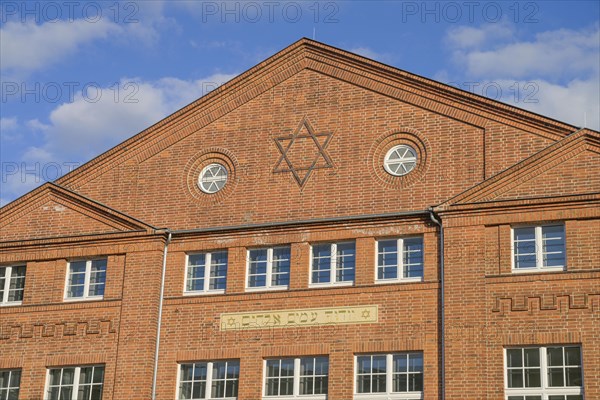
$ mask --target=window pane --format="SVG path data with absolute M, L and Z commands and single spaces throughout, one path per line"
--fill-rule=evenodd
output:
M 570 368 L 566 368 L 566 386 L 582 386 L 582 377 L 581 368 L 577 367 L 568 367 Z
M 403 240 L 404 246 L 404 277 L 423 277 L 423 243 L 422 238 L 410 238 Z
M 313 394 L 314 381 L 314 377 L 300 377 L 300 394 L 303 395 L 308 395 Z
M 576 366 L 580 366 L 581 364 L 581 355 L 580 348 L 578 347 L 565 347 L 565 351 L 566 365 Z
M 312 283 L 323 283 L 330 282 L 331 278 L 331 244 L 313 245 L 313 253 L 312 266 L 313 270 L 312 275 Z
M 525 348 L 527 349 L 523 349 L 524 357 L 524 365 L 527 367 L 539 367 L 540 365 L 539 350 L 538 348 Z
M 211 253 L 211 262 L 210 281 L 209 290 L 224 290 L 226 287 L 227 265 L 227 254 L 226 250 L 221 252 L 217 252 Z
M 267 386 L 266 390 L 268 396 L 276 396 L 279 394 L 278 391 L 279 378 L 274 378 L 272 379 L 267 379 Z
M 373 356 L 372 361 L 372 372 L 375 373 L 386 373 L 386 357 L 385 355 L 383 356 Z
M 556 347 L 552 348 L 548 348 L 547 351 L 547 358 L 548 366 L 560 366 L 564 365 L 563 362 L 563 348 L 561 347 Z
M 370 376 L 368 375 L 362 375 L 357 377 L 357 392 L 360 393 L 370 393 L 371 381 Z
M 526 228 L 514 228 L 514 244 L 515 268 L 536 268 L 536 256 L 535 233 L 535 227 L 528 227 Z
M 292 395 L 293 393 L 293 378 L 281 378 L 280 383 L 280 395 Z
M 14 266 L 10 269 L 12 269 L 9 286 L 8 299 L 6 299 L 10 302 L 23 301 L 23 296 L 25 280 L 25 266 Z M 2 299 L 0 296 L 0 300 Z M 4 286 L 1 287 L 4 288 Z
M 540 369 L 535 368 L 537 369 L 525 369 L 525 387 L 541 387 L 541 376 Z
M 360 356 L 358 357 L 357 358 L 357 368 L 358 374 L 363 374 L 370 373 L 371 371 L 371 357 L 369 356 Z
M 271 286 L 285 286 L 289 285 L 290 259 L 290 247 L 282 247 L 273 249 L 272 272 Z
M 564 385 L 563 368 L 548 368 L 548 386 L 553 387 L 563 387 Z
M 409 354 L 409 371 L 412 372 L 422 372 L 423 370 L 423 359 L 422 354 Z
M 336 281 L 341 282 L 345 281 L 350 282 L 354 280 L 355 260 L 355 243 L 342 243 L 337 245 L 337 264 Z
M 508 349 L 506 350 L 507 358 L 507 367 L 510 368 L 515 368 L 522 367 L 522 349 Z
M 80 369 L 80 373 L 79 382 L 84 384 L 88 384 L 92 382 L 92 374 L 93 368 L 91 367 L 85 367 Z
M 374 375 L 372 379 L 372 391 L 373 393 L 377 393 L 386 392 L 386 375 Z
M 511 369 L 507 371 L 508 383 L 508 387 L 511 388 L 519 388 L 523 387 L 523 374 L 521 369 Z
M 267 261 L 268 253 L 267 249 L 254 249 L 249 252 L 249 279 L 248 283 L 249 287 L 266 287 Z

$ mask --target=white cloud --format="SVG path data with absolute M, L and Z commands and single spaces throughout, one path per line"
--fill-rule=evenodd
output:
M 600 30 L 598 26 L 577 31 L 562 29 L 538 33 L 533 40 L 518 41 L 511 26 L 501 24 L 500 26 L 484 26 L 480 28 L 466 27 L 454 28 L 448 31 L 444 41 L 452 46 L 453 58 L 458 68 L 451 78 L 447 70 L 438 71 L 436 76 L 448 81 L 463 83 L 462 89 L 467 89 L 468 85 L 478 84 L 479 90 L 489 84 L 500 87 L 503 93 L 500 100 L 576 126 L 585 126 L 594 129 L 600 129 L 599 113 L 600 109 Z M 494 96 L 497 92 L 478 93 L 476 88 L 475 93 Z M 531 95 L 527 102 L 523 102 L 526 95 Z M 514 97 L 518 89 L 520 96 Z
M 538 113 L 552 117 L 559 120 L 564 121 L 576 126 L 592 128 L 596 130 L 600 130 L 600 80 L 597 76 L 595 79 L 585 80 L 580 80 L 576 79 L 565 85 L 559 85 L 543 81 L 538 81 L 539 90 L 538 94 L 539 102 L 535 103 L 524 103 L 516 105 Z
M 599 73 L 600 47 L 600 29 L 596 28 L 588 31 L 575 31 L 562 29 L 538 34 L 534 41 L 513 42 L 506 44 L 498 44 L 487 50 L 460 51 L 455 53 L 455 60 L 466 66 L 468 74 L 473 77 L 483 77 L 490 76 L 518 78 L 524 78 L 533 76 L 556 80 L 562 78 L 567 74 L 575 74 L 588 76 Z
M 18 127 L 17 117 L 4 117 L 0 118 L 0 133 L 3 133 L 14 130 Z
M 114 89 L 104 88 L 99 92 L 77 94 L 72 102 L 59 105 L 49 114 L 49 122 L 43 129 L 46 141 L 43 148 L 58 158 L 92 157 L 146 128 L 171 113 L 200 97 L 233 77 L 234 75 L 216 74 L 204 79 L 189 81 L 168 77 L 151 82 L 125 78 L 121 80 L 119 94 L 116 98 Z M 98 101 L 93 102 L 98 93 L 102 93 Z
M 82 20 L 48 22 L 38 25 L 33 21 L 23 23 L 8 21 L 0 30 L 0 56 L 2 60 L 1 66 L 2 70 L 24 71 L 31 71 L 38 70 L 60 61 L 77 50 L 82 44 L 98 39 L 102 39 L 120 30 L 116 24 L 104 19 L 98 21 L 94 23 L 81 19 Z
M 487 43 L 494 40 L 505 39 L 509 39 L 513 37 L 514 33 L 514 27 L 505 22 L 499 23 L 487 24 L 479 28 L 468 26 L 460 26 L 450 29 L 447 33 L 445 40 L 447 44 L 454 48 L 463 49 L 474 48 L 478 48 Z
M 121 79 L 119 96 L 115 99 L 115 88 L 102 88 L 102 95 L 96 103 L 89 100 L 96 98 L 96 93 L 77 93 L 73 102 L 61 104 L 50 112 L 47 124 L 36 119 L 25 122 L 25 129 L 42 134 L 44 139 L 40 145 L 27 148 L 17 163 L 13 163 L 18 170 L 3 177 L 1 197 L 6 200 L 13 199 L 34 188 L 46 180 L 56 180 L 56 169 L 60 168 L 64 174 L 68 171 L 70 166 L 87 160 L 146 128 L 229 80 L 237 74 L 218 74 L 196 80 L 185 80 L 169 77 L 149 82 L 138 79 Z M 35 171 L 29 174 L 25 171 Z M 128 101 L 124 100 L 128 94 Z

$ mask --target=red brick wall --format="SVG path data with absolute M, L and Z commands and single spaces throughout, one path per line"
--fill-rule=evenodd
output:
M 511 212 L 505 210 L 493 212 L 483 217 L 450 216 L 444 221 L 449 227 L 445 229 L 446 295 L 445 315 L 446 321 L 446 371 L 447 399 L 481 398 L 500 399 L 504 392 L 503 348 L 510 346 L 578 344 L 582 346 L 585 399 L 599 398 L 600 349 L 598 331 L 600 320 L 600 242 L 597 238 L 600 231 L 600 213 L 597 208 L 580 209 L 565 205 L 558 210 Z M 511 224 L 518 223 L 542 224 L 554 221 L 564 221 L 566 234 L 567 272 L 554 272 L 515 274 L 511 272 Z

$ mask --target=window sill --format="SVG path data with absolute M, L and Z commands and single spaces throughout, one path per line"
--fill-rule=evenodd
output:
M 76 302 L 95 301 L 100 301 L 104 299 L 104 297 L 102 296 L 96 296 L 92 297 L 82 297 L 68 298 L 64 298 L 63 301 L 66 302 Z
M 218 290 L 198 291 L 184 291 L 183 294 L 185 296 L 197 296 L 216 295 L 220 295 L 225 294 L 225 290 L 224 289 L 222 290 Z
M 379 280 L 375 279 L 375 284 L 391 284 L 412 283 L 416 283 L 423 282 L 423 278 L 422 277 L 419 277 L 415 278 L 407 278 L 397 279 Z
M 255 292 L 278 291 L 284 291 L 289 289 L 289 287 L 287 286 L 276 286 L 274 287 L 246 287 L 244 291 L 248 293 Z
M 310 283 L 308 287 L 311 289 L 326 288 L 345 287 L 349 287 L 354 286 L 354 281 L 343 281 L 345 282 L 325 283 Z
M 514 268 L 510 271 L 514 274 L 540 273 L 548 273 L 565 272 L 566 270 L 566 266 L 560 266 L 562 267 L 540 268 L 526 268 L 516 269 Z
M 381 393 L 359 394 L 354 394 L 353 400 L 420 400 L 424 398 L 422 392 L 409 392 L 407 393 L 397 393 L 387 394 Z
M 262 400 L 325 400 L 327 399 L 327 395 L 301 395 L 295 396 L 291 395 L 293 396 L 264 396 L 263 395 Z
M 19 302 L 12 302 L 0 303 L 0 307 L 9 307 L 20 306 L 22 305 L 22 301 L 17 301 Z

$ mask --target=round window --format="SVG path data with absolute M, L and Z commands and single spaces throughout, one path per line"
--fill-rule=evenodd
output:
M 405 145 L 401 145 L 391 148 L 386 154 L 384 160 L 384 167 L 387 172 L 395 176 L 402 176 L 407 174 L 415 168 L 417 164 L 417 157 L 416 152 L 412 147 Z
M 228 175 L 227 169 L 223 165 L 214 163 L 204 167 L 199 176 L 198 183 L 199 186 L 202 191 L 210 194 L 215 193 L 222 189 L 225 185 L 227 181 Z

